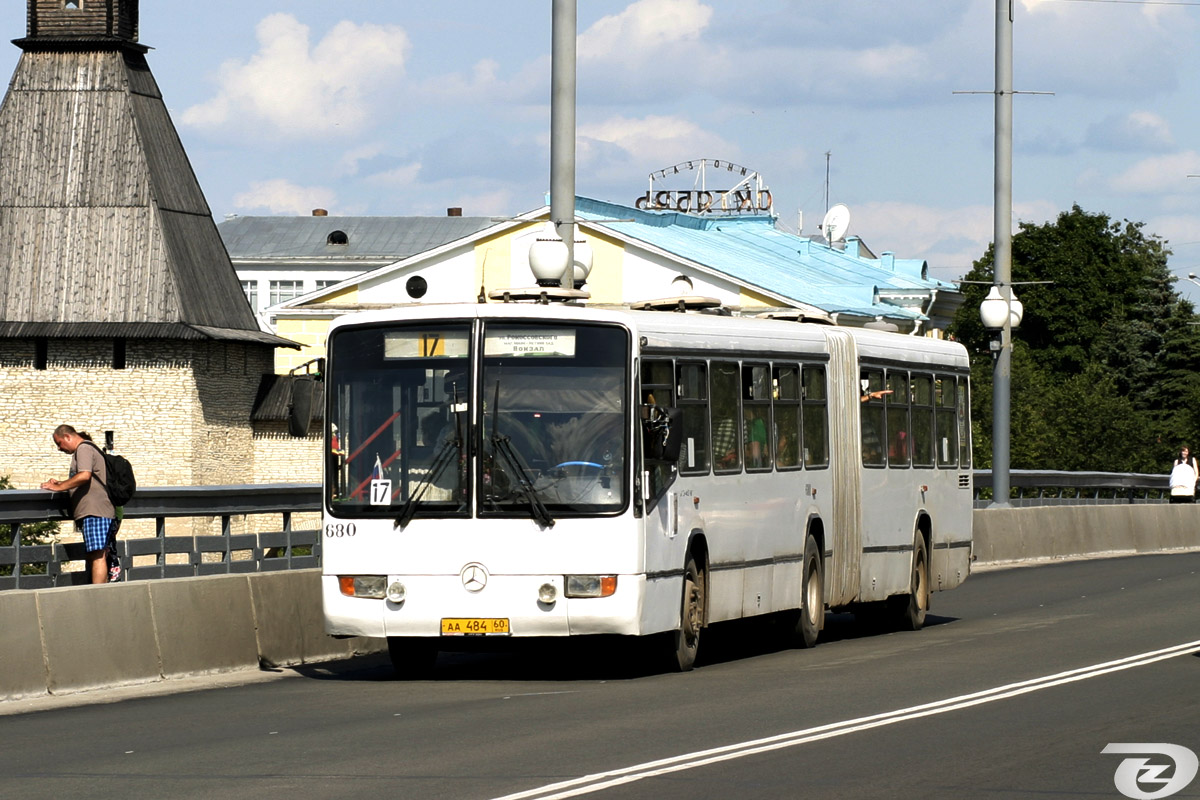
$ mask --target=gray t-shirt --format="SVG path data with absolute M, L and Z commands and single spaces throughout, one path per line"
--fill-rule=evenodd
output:
M 73 476 L 79 472 L 87 471 L 92 473 L 91 481 L 70 491 L 73 519 L 78 520 L 88 516 L 115 518 L 115 510 L 102 483 L 108 480 L 103 456 L 99 448 L 86 441 L 77 447 L 71 462 L 70 475 Z

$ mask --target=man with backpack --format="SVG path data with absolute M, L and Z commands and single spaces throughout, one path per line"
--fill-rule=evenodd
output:
M 115 509 L 106 488 L 108 478 L 104 455 L 100 448 L 92 442 L 88 434 L 76 431 L 71 425 L 57 426 L 53 434 L 53 440 L 60 451 L 72 454 L 69 477 L 65 480 L 49 479 L 41 485 L 41 489 L 69 492 L 72 517 L 83 534 L 88 571 L 92 583 L 106 583 L 109 579 L 109 569 L 106 558 L 109 536 L 116 514 Z

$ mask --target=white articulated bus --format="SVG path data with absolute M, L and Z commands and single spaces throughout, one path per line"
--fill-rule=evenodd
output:
M 861 329 L 711 314 L 505 303 L 415 307 L 357 314 L 334 321 L 327 342 L 322 586 L 328 633 L 386 638 L 398 673 L 418 674 L 431 666 L 438 650 L 496 643 L 488 637 L 555 637 L 602 634 L 653 637 L 674 669 L 692 668 L 704 627 L 716 622 L 772 613 L 784 615 L 801 647 L 815 644 L 829 608 L 854 608 L 912 630 L 922 626 L 931 592 L 956 587 L 970 568 L 972 487 L 967 353 L 957 343 Z

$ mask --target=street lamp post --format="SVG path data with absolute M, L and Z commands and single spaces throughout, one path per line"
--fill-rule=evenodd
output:
M 566 245 L 566 257 L 560 277 L 560 286 L 566 290 L 574 287 L 575 210 L 576 102 L 576 52 L 577 18 L 576 0 L 553 0 L 552 11 L 551 114 L 551 186 L 550 219 L 557 230 L 558 238 Z
M 1012 82 L 1013 0 L 996 0 L 995 104 L 994 209 L 994 261 L 993 286 L 989 295 L 1006 306 L 1012 302 L 1011 272 L 1012 244 Z M 992 440 L 993 506 L 1005 507 L 1009 505 L 1010 487 L 1010 399 L 1012 328 L 1011 314 L 1000 312 L 999 347 L 995 354 L 993 374 L 993 435 Z

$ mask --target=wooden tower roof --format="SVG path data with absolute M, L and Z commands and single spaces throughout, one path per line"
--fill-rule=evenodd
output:
M 0 337 L 96 337 L 218 339 L 295 346 L 292 342 L 261 331 L 246 299 L 145 57 L 147 48 L 137 43 L 137 0 L 28 0 L 28 36 L 13 42 L 23 51 L 0 110 Z

